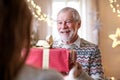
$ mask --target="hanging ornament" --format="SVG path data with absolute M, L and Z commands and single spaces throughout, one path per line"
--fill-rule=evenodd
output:
M 109 0 L 110 4 L 110 6 L 112 9 L 113 13 L 116 13 L 119 18 L 120 16 L 120 0 Z
M 111 34 L 110 33 L 109 38 L 113 40 L 112 47 L 114 48 L 119 45 L 120 45 L 120 28 L 118 28 L 117 27 L 116 32 L 115 34 Z

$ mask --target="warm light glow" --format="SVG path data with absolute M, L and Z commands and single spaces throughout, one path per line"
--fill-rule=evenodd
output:
M 113 77 L 111 77 L 111 80 L 115 80 L 115 78 Z
M 49 26 L 52 26 L 54 24 L 54 20 L 47 15 L 43 13 L 42 14 L 41 7 L 40 6 L 36 4 L 33 0 L 27 0 L 30 10 L 31 9 L 33 16 L 39 20 L 39 21 L 43 21 L 47 22 Z
M 120 16 L 120 0 L 109 0 L 110 4 L 110 6 L 112 9 L 113 13 L 116 13 L 119 18 Z
M 113 47 L 114 48 L 119 45 L 120 45 L 120 39 L 119 41 L 120 37 L 120 28 L 117 28 L 116 33 L 115 34 L 111 34 L 110 33 L 109 38 L 113 40 L 112 48 Z

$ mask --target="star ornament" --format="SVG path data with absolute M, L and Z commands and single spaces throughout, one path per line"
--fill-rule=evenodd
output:
M 117 28 L 116 33 L 115 34 L 111 34 L 110 33 L 109 38 L 113 40 L 112 47 L 114 48 L 119 45 L 120 45 L 120 28 Z

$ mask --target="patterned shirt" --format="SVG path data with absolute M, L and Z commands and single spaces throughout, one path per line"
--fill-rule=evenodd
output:
M 89 76 L 95 80 L 102 80 L 104 79 L 103 76 L 104 73 L 103 72 L 101 61 L 101 57 L 100 53 L 101 54 L 99 49 L 98 46 L 85 40 L 81 38 L 78 38 L 74 43 L 67 45 L 61 42 L 61 40 L 58 40 L 54 41 L 53 46 L 51 47 L 56 48 L 61 48 L 72 49 L 76 50 L 77 54 L 77 62 L 79 62 L 82 66 L 83 70 L 87 73 L 88 73 Z

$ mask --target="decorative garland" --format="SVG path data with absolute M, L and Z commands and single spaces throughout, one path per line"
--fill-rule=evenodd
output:
M 33 16 L 39 20 L 39 21 L 43 21 L 47 22 L 49 26 L 52 26 L 54 22 L 54 20 L 48 16 L 46 14 L 42 13 L 41 8 L 32 0 L 27 0 L 29 7 L 32 12 Z
M 111 9 L 112 7 L 113 12 L 117 14 L 118 17 L 120 17 L 120 0 L 109 0 L 110 4 Z

